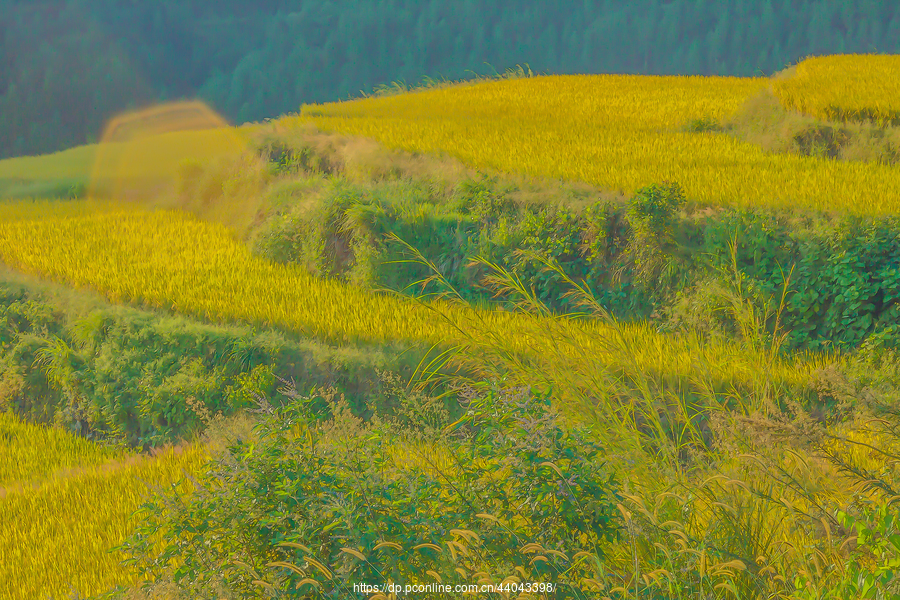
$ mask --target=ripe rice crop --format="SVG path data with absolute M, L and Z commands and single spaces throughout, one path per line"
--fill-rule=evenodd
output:
M 25 448 L 0 447 L 0 465 L 24 456 L 38 472 L 48 474 L 71 458 L 86 459 L 80 469 L 63 474 L 57 473 L 38 483 L 32 481 L 23 486 L 12 485 L 0 490 L 0 597 L 11 600 L 28 600 L 47 597 L 64 598 L 76 591 L 83 596 L 103 593 L 117 585 L 128 585 L 137 581 L 137 573 L 120 565 L 121 556 L 108 550 L 122 543 L 132 530 L 131 516 L 148 498 L 148 485 L 169 486 L 182 478 L 184 473 L 197 473 L 207 459 L 206 452 L 197 447 L 184 451 L 167 450 L 152 458 L 129 457 L 122 454 L 114 461 L 97 464 L 97 458 L 107 456 L 102 452 L 93 453 L 72 436 L 50 434 L 56 446 L 44 446 L 41 439 L 30 440 L 18 438 L 17 444 L 25 444 Z M 13 423 L 4 418 L 4 426 L 20 432 L 34 430 L 31 426 Z M 183 485 L 178 491 L 184 495 L 192 490 Z M 60 449 L 64 452 L 62 459 L 57 453 Z
M 769 80 L 761 78 L 601 75 L 579 76 L 566 75 L 519 79 L 303 107 L 300 116 L 282 119 L 285 125 L 313 122 L 319 129 L 373 138 L 387 146 L 414 152 L 447 153 L 472 166 L 547 178 L 583 181 L 608 189 L 631 193 L 644 186 L 665 181 L 679 181 L 689 199 L 705 204 L 749 207 L 802 208 L 875 214 L 896 213 L 900 205 L 896 168 L 881 165 L 832 161 L 823 158 L 767 153 L 758 147 L 722 133 L 686 131 L 686 125 L 696 119 L 721 119 L 735 112 L 745 100 L 764 89 Z
M 900 122 L 900 55 L 839 55 L 812 57 L 799 63 L 793 76 L 773 81 L 773 90 L 784 107 L 825 120 L 847 121 L 858 120 L 873 120 L 877 122 Z
M 76 202 L 56 200 L 35 200 L 14 200 L 0 201 L 0 222 L 13 222 L 23 220 L 38 214 L 54 215 L 55 218 L 82 216 L 107 212 L 120 212 L 135 208 L 136 206 L 123 202 L 114 202 L 92 201 L 85 200 Z
M 36 482 L 51 476 L 58 471 L 80 467 L 96 466 L 123 456 L 121 451 L 97 445 L 86 440 L 72 435 L 63 430 L 22 422 L 8 413 L 0 411 L 0 486 L 6 486 Z
M 112 301 L 142 303 L 219 322 L 240 321 L 295 332 L 337 343 L 405 341 L 438 344 L 470 343 L 493 332 L 512 353 L 558 355 L 557 348 L 537 348 L 535 339 L 547 339 L 535 332 L 550 323 L 543 318 L 497 311 L 479 311 L 439 302 L 431 304 L 461 326 L 462 332 L 428 308 L 412 301 L 314 277 L 294 265 L 277 264 L 255 256 L 223 226 L 202 222 L 176 211 L 110 213 L 61 219 L 36 210 L 31 219 L 11 222 L 0 219 L 0 259 L 14 269 L 44 276 L 77 287 L 88 287 L 105 294 Z M 634 361 L 609 348 L 607 341 L 615 332 L 607 323 L 566 321 L 557 325 L 614 368 L 627 368 L 676 377 L 688 377 L 702 361 L 715 380 L 727 384 L 752 383 L 760 369 L 770 370 L 762 355 L 750 353 L 738 345 L 703 343 L 691 336 L 668 336 L 656 332 L 651 324 L 629 324 L 617 329 L 636 353 Z M 772 367 L 775 378 L 795 382 L 821 359 L 803 357 L 804 369 L 782 363 Z

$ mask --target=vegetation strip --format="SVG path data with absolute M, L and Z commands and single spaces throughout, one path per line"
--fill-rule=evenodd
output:
M 260 326 L 275 326 L 337 343 L 402 340 L 451 345 L 472 342 L 488 331 L 505 336 L 512 351 L 529 355 L 536 352 L 538 339 L 531 332 L 542 327 L 540 317 L 495 311 L 477 311 L 440 302 L 432 303 L 450 318 L 436 318 L 432 310 L 409 300 L 389 297 L 336 282 L 314 278 L 294 266 L 275 264 L 251 255 L 225 228 L 200 222 L 175 212 L 107 214 L 66 220 L 35 214 L 36 219 L 0 224 L 0 258 L 12 267 L 77 286 L 94 288 L 115 301 L 144 303 L 219 321 L 241 321 Z M 714 374 L 719 386 L 752 384 L 753 365 L 769 364 L 763 356 L 740 351 L 738 347 L 714 341 L 702 342 L 698 336 L 666 336 L 645 323 L 615 327 L 597 321 L 570 321 L 562 327 L 590 352 L 606 357 L 614 371 L 621 357 L 607 350 L 609 337 L 619 335 L 639 341 L 639 365 L 649 372 L 680 377 L 694 372 L 698 359 Z M 798 371 L 780 360 L 771 366 L 775 380 L 791 381 Z M 800 357 L 811 369 L 822 361 L 817 356 Z

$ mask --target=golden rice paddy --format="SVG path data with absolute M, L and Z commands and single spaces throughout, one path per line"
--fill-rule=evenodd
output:
M 581 180 L 626 193 L 658 181 L 678 180 L 693 201 L 726 206 L 801 207 L 878 215 L 898 212 L 900 197 L 897 168 L 766 153 L 720 133 L 689 133 L 684 126 L 694 119 L 724 119 L 771 83 L 764 79 L 612 76 L 556 76 L 506 81 L 304 108 L 299 118 L 284 118 L 283 123 L 312 122 L 324 130 L 372 137 L 389 146 L 416 152 L 445 152 L 473 165 L 543 177 Z M 401 340 L 460 344 L 465 337 L 426 308 L 412 302 L 312 277 L 295 267 L 274 264 L 254 256 L 223 227 L 198 221 L 181 213 L 63 202 L 25 202 L 0 205 L 0 260 L 11 267 L 79 287 L 98 290 L 114 301 L 140 303 L 218 321 L 241 321 L 282 328 L 339 343 Z M 15 599 L 100 593 L 136 580 L 108 549 L 122 542 L 129 531 L 129 515 L 147 499 L 146 482 L 167 486 L 206 462 L 206 454 L 197 448 L 145 458 L 91 444 L 61 431 L 24 424 L 0 413 L 0 597 Z M 164 131 L 135 142 L 133 121 L 123 120 L 110 129 L 102 146 L 85 146 L 53 155 L 0 161 L 0 179 L 91 177 L 95 183 L 171 176 L 188 160 L 208 160 L 239 149 L 242 142 L 222 127 L 193 131 Z M 799 355 L 793 364 L 774 362 L 739 346 L 664 335 L 641 323 L 619 328 L 634 356 L 619 356 L 603 342 L 614 334 L 612 325 L 566 323 L 560 327 L 581 340 L 581 350 L 602 356 L 612 367 L 636 366 L 646 372 L 687 379 L 702 364 L 719 383 L 743 384 L 766 372 L 785 383 L 798 383 L 825 358 Z M 868 58 L 824 57 L 799 64 L 796 75 L 770 84 L 786 107 L 822 118 L 895 120 L 900 114 L 896 57 Z M 529 333 L 545 323 L 537 318 L 434 304 L 474 336 L 481 321 L 519 351 L 551 352 Z M 159 113 L 141 115 L 151 129 Z M 193 119 L 188 106 L 177 118 Z
M 814 157 L 767 153 L 757 146 L 720 133 L 686 131 L 687 124 L 696 119 L 721 119 L 734 113 L 748 98 L 770 85 L 769 79 L 724 77 L 668 77 L 620 75 L 567 75 L 518 79 L 304 107 L 299 116 L 282 119 L 283 124 L 314 123 L 319 129 L 372 138 L 390 147 L 415 152 L 444 152 L 470 165 L 545 178 L 583 181 L 629 194 L 646 185 L 663 181 L 679 181 L 690 200 L 705 204 L 742 207 L 799 208 L 872 214 L 896 213 L 900 207 L 900 189 L 897 169 L 886 165 L 843 162 Z
M 336 343 L 404 341 L 446 345 L 484 337 L 485 329 L 503 337 L 512 351 L 529 354 L 543 351 L 537 344 L 547 344 L 546 337 L 536 333 L 549 322 L 533 316 L 497 311 L 481 311 L 438 302 L 427 305 L 312 276 L 296 265 L 277 264 L 254 255 L 223 226 L 203 222 L 176 211 L 127 211 L 61 218 L 36 208 L 29 219 L 24 217 L 31 203 L 24 203 L 17 209 L 20 221 L 0 221 L 0 260 L 12 268 L 77 287 L 89 288 L 105 294 L 111 301 L 144 304 L 219 322 L 240 322 L 279 328 Z M 658 334 L 650 324 L 628 324 L 617 328 L 638 353 L 636 361 L 646 372 L 687 377 L 702 362 L 718 382 L 752 382 L 765 357 L 749 354 L 742 346 L 720 343 L 701 343 L 695 337 Z M 615 333 L 611 326 L 592 321 L 562 323 L 562 330 L 615 369 L 632 364 L 606 343 Z M 791 380 L 801 376 L 793 365 L 773 371 Z M 462 329 L 457 329 L 429 308 L 438 308 Z M 822 359 L 804 357 L 811 369 Z
M 773 81 L 773 91 L 786 108 L 822 119 L 835 121 L 870 120 L 883 123 L 900 122 L 900 56 L 896 55 L 839 55 L 812 57 L 798 63 L 794 75 Z
M 103 593 L 117 585 L 128 585 L 137 581 L 137 573 L 120 565 L 120 555 L 108 551 L 123 542 L 132 530 L 131 516 L 150 496 L 148 485 L 167 487 L 183 478 L 185 473 L 197 473 L 207 459 L 205 451 L 198 447 L 181 450 L 168 449 L 153 457 L 138 457 L 126 452 L 108 450 L 62 431 L 22 423 L 7 414 L 0 414 L 0 509 L 0 597 L 11 600 L 29 600 L 48 597 L 63 598 L 76 591 L 83 596 Z M 179 493 L 190 493 L 189 487 L 182 485 Z

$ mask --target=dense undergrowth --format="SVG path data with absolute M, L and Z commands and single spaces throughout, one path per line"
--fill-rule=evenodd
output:
M 253 232 L 257 252 L 276 261 L 299 263 L 318 276 L 334 277 L 365 287 L 383 287 L 415 294 L 447 292 L 433 284 L 426 289 L 412 285 L 430 274 L 426 265 L 410 261 L 409 245 L 415 248 L 468 300 L 485 305 L 494 295 L 479 284 L 486 270 L 477 257 L 516 272 L 525 287 L 534 289 L 538 297 L 557 313 L 571 310 L 561 276 L 542 269 L 541 257 L 558 261 L 568 276 L 587 285 L 618 319 L 653 319 L 663 331 L 688 327 L 712 334 L 741 335 L 729 309 L 734 299 L 727 284 L 737 277 L 743 292 L 769 307 L 768 331 L 777 325 L 786 331 L 785 349 L 854 348 L 871 335 L 895 344 L 900 278 L 896 265 L 900 256 L 900 224 L 895 217 L 873 218 L 689 207 L 676 181 L 647 186 L 627 200 L 597 200 L 581 192 L 560 193 L 554 202 L 520 200 L 522 185 L 485 175 L 462 178 L 450 186 L 426 177 L 404 177 L 399 166 L 381 166 L 378 180 L 358 183 L 343 174 L 335 158 L 301 142 L 293 147 L 268 140 L 261 149 L 280 179 L 268 192 L 275 209 Z M 509 307 L 514 303 L 501 297 L 499 301 Z
M 160 500 L 147 505 L 139 531 L 123 547 L 155 582 L 131 597 L 247 598 L 252 597 L 360 597 L 353 584 L 399 585 L 554 582 L 557 591 L 524 597 L 587 598 L 896 598 L 900 594 L 894 574 L 900 564 L 899 525 L 891 506 L 897 495 L 897 371 L 900 359 L 893 351 L 869 345 L 856 357 L 817 373 L 811 382 L 831 408 L 824 413 L 763 380 L 757 391 L 736 398 L 714 392 L 697 399 L 635 370 L 615 378 L 588 352 L 574 362 L 548 356 L 540 371 L 512 360 L 485 365 L 483 347 L 453 358 L 486 370 L 476 387 L 460 388 L 466 416 L 452 422 L 433 398 L 396 386 L 394 408 L 366 422 L 356 419 L 331 390 L 304 394 L 284 385 L 281 401 L 258 399 L 261 416 L 253 435 L 235 441 L 196 484 L 202 491 L 186 503 Z M 558 414 L 558 397 L 570 398 L 590 379 L 607 383 L 605 402 L 584 395 L 575 419 Z M 608 319 L 587 292 L 574 295 Z M 170 541 L 161 554 L 148 551 L 159 537 Z M 623 354 L 636 351 L 621 339 L 609 341 Z M 556 339 L 558 331 L 548 324 L 545 336 Z M 462 597 L 452 590 L 442 597 Z
M 602 465 L 603 448 L 578 429 L 562 428 L 547 398 L 530 398 L 527 391 L 496 393 L 468 402 L 466 415 L 453 423 L 440 403 L 404 394 L 399 411 L 363 422 L 331 390 L 302 395 L 290 386 L 283 390 L 285 405 L 275 407 L 264 401 L 260 410 L 265 412 L 253 440 L 240 441 L 203 479 L 203 490 L 185 506 L 148 506 L 146 519 L 127 549 L 136 563 L 156 581 L 166 577 L 172 557 L 179 563 L 172 581 L 201 595 L 221 586 L 220 592 L 252 597 L 258 590 L 283 590 L 287 595 L 354 598 L 353 583 L 408 585 L 430 580 L 452 585 L 496 577 L 497 573 L 517 574 L 521 580 L 551 583 L 579 596 L 582 578 L 595 576 L 601 559 L 617 531 L 616 480 Z M 151 552 L 158 535 L 171 541 L 160 555 Z M 207 564 L 222 565 L 211 574 Z
M 252 394 L 275 392 L 276 376 L 293 379 L 299 386 L 332 386 L 346 395 L 357 414 L 365 414 L 366 405 L 379 402 L 379 369 L 411 374 L 422 352 L 389 343 L 380 347 L 339 348 L 270 331 L 258 331 L 245 327 L 207 325 L 180 316 L 109 305 L 93 297 L 67 303 L 51 287 L 12 276 L 0 286 L 0 407 L 32 422 L 58 424 L 89 439 L 114 440 L 144 448 L 191 438 L 201 426 L 197 409 L 229 417 L 252 405 Z

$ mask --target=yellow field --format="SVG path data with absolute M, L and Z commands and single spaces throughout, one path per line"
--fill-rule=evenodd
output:
M 631 193 L 643 186 L 667 180 L 681 183 L 689 199 L 716 205 L 786 207 L 882 214 L 900 211 L 900 188 L 897 184 L 897 169 L 879 165 L 831 161 L 822 158 L 767 154 L 758 147 L 722 134 L 685 132 L 681 130 L 692 119 L 725 117 L 737 110 L 742 103 L 770 83 L 760 78 L 593 75 L 537 77 L 304 107 L 299 117 L 282 118 L 283 125 L 311 122 L 321 129 L 374 138 L 388 146 L 414 152 L 445 152 L 470 165 L 551 178 L 585 181 L 605 188 Z
M 128 205 L 63 202 L 0 203 L 0 261 L 14 269 L 101 292 L 113 301 L 145 304 L 216 321 L 242 321 L 304 334 L 336 343 L 402 341 L 453 344 L 495 332 L 509 349 L 554 360 L 561 370 L 596 355 L 612 369 L 668 377 L 679 387 L 702 377 L 723 388 L 753 385 L 766 376 L 789 386 L 805 383 L 809 372 L 826 364 L 828 357 L 808 354 L 774 362 L 740 344 L 704 342 L 692 335 L 664 336 L 647 323 L 621 326 L 629 356 L 606 344 L 618 328 L 600 323 L 557 322 L 559 332 L 578 338 L 577 356 L 533 333 L 551 322 L 534 317 L 433 303 L 463 328 L 463 333 L 415 302 L 313 277 L 297 266 L 275 264 L 255 256 L 226 228 L 174 211 L 148 211 Z M 651 182 L 678 180 L 692 199 L 715 204 L 838 209 L 870 214 L 895 213 L 900 207 L 897 168 L 764 153 L 758 148 L 719 134 L 682 132 L 681 128 L 692 119 L 725 117 L 769 83 L 763 79 L 611 76 L 559 76 L 498 82 L 305 108 L 301 117 L 282 119 L 283 123 L 315 122 L 320 128 L 373 137 L 387 145 L 417 152 L 447 152 L 471 164 L 543 177 L 575 179 L 630 192 Z M 149 458 L 96 446 L 60 431 L 25 425 L 0 412 L 0 597 L 15 600 L 104 592 L 137 579 L 108 549 L 122 542 L 130 531 L 129 517 L 148 497 L 143 481 L 168 486 L 185 472 L 196 473 L 208 458 L 200 447 Z M 95 182 L 171 177 L 187 157 L 211 161 L 235 140 L 228 130 L 161 133 L 139 142 L 116 141 L 46 157 L 0 161 L 0 178 L 92 177 Z M 830 110 L 824 87 L 799 80 L 796 88 Z M 834 498 L 846 501 L 831 471 L 821 477 Z M 858 106 L 873 106 L 861 94 Z M 791 86 L 777 89 L 791 98 Z
M 799 63 L 793 76 L 773 82 L 773 91 L 786 108 L 810 115 L 825 120 L 871 120 L 885 122 L 900 120 L 900 55 L 835 55 L 809 58 Z
M 0 464 L 0 486 L 7 486 L 39 482 L 57 472 L 75 468 L 96 466 L 118 458 L 124 458 L 120 451 L 102 447 L 81 438 L 76 437 L 60 429 L 44 427 L 21 422 L 8 413 L 0 412 L 0 457 L 4 457 Z
M 14 222 L 31 218 L 38 214 L 52 215 L 56 219 L 91 215 L 132 210 L 140 210 L 136 205 L 126 202 L 98 201 L 82 200 L 75 202 L 63 200 L 47 200 L 36 199 L 32 200 L 0 200 L 0 223 L 7 222 Z
M 718 77 L 667 77 L 623 75 L 551 76 L 499 81 L 304 107 L 299 117 L 284 117 L 279 122 L 286 125 L 311 122 L 324 130 L 371 137 L 391 147 L 417 152 L 446 152 L 473 166 L 545 177 L 584 181 L 615 191 L 632 192 L 645 185 L 667 180 L 680 182 L 691 200 L 718 205 L 782 207 L 845 211 L 877 215 L 896 213 L 900 207 L 896 167 L 769 153 L 723 134 L 685 132 L 683 127 L 694 119 L 723 119 L 736 111 L 748 98 L 770 86 L 786 107 L 830 120 L 867 116 L 883 120 L 900 119 L 899 56 L 852 55 L 811 58 L 799 64 L 795 75 L 781 79 Z M 85 182 L 92 189 L 118 197 L 129 190 L 172 181 L 186 160 L 205 162 L 243 149 L 256 126 L 174 131 L 170 127 L 185 125 L 184 110 L 167 106 L 120 117 L 110 124 L 104 143 L 80 147 L 46 156 L 0 160 L 0 186 L 27 187 L 28 182 Z
M 310 276 L 298 266 L 276 264 L 255 256 L 224 227 L 202 222 L 175 211 L 142 212 L 137 210 L 77 217 L 58 217 L 36 208 L 30 220 L 0 221 L 0 260 L 15 269 L 44 276 L 73 286 L 93 288 L 116 302 L 141 302 L 216 321 L 240 321 L 292 331 L 338 343 L 402 340 L 435 343 L 462 343 L 466 338 L 433 312 L 410 301 Z M 668 336 L 657 333 L 649 324 L 624 325 L 624 335 L 638 354 L 638 363 L 645 372 L 684 377 L 696 372 L 698 361 L 707 365 L 715 381 L 750 384 L 764 366 L 764 358 L 736 345 L 702 344 L 690 336 Z M 525 315 L 494 311 L 478 311 L 435 303 L 474 337 L 484 336 L 485 327 L 499 334 L 511 350 L 529 354 L 537 352 L 534 331 L 547 322 Z M 580 340 L 584 348 L 605 359 L 612 367 L 633 367 L 626 358 L 603 344 L 614 333 L 608 325 L 567 323 L 563 329 Z M 775 365 L 775 378 L 795 382 L 822 360 L 818 358 L 805 359 L 808 368 Z M 542 350 L 555 355 L 553 347 Z
M 8 415 L 0 415 L 0 439 L 6 440 L 0 447 L 1 482 L 0 489 L 0 597 L 11 600 L 30 600 L 49 597 L 66 598 L 74 591 L 86 595 L 102 593 L 117 585 L 128 585 L 138 580 L 135 573 L 119 564 L 121 557 L 107 550 L 123 542 L 132 529 L 129 519 L 133 512 L 149 499 L 149 491 L 145 484 L 167 486 L 182 478 L 184 472 L 197 473 L 207 459 L 205 451 L 195 448 L 179 452 L 168 450 L 152 458 L 107 451 L 64 432 L 22 424 Z M 187 494 L 190 490 L 184 486 L 180 491 Z

